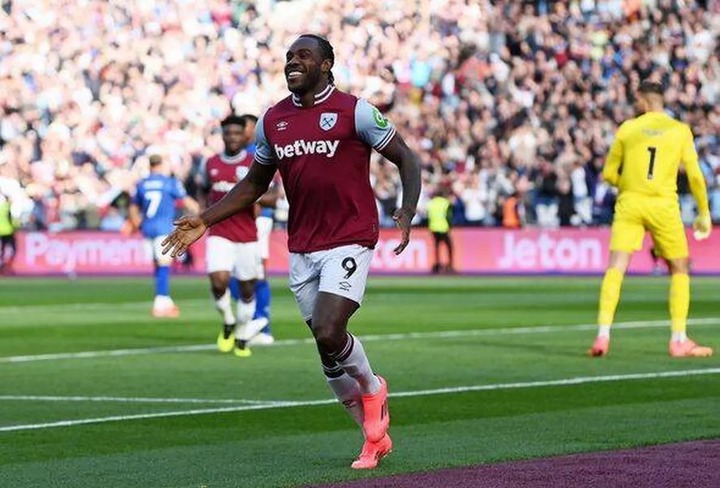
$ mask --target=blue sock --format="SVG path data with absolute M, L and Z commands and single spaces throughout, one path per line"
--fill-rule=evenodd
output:
M 258 280 L 255 284 L 256 306 L 256 311 L 253 318 L 255 319 L 264 317 L 270 320 L 270 311 L 271 293 L 269 283 L 265 280 Z M 268 324 L 261 332 L 269 334 L 271 333 L 269 322 Z
M 236 277 L 231 277 L 229 285 L 229 288 L 232 298 L 236 301 L 240 300 L 240 286 L 239 281 Z
M 156 296 L 170 296 L 170 268 L 167 266 L 157 266 L 155 270 L 155 278 Z

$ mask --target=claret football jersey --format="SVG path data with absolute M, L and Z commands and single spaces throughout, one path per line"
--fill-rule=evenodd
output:
M 288 229 L 288 247 L 291 252 L 306 253 L 352 244 L 374 247 L 378 238 L 378 216 L 374 193 L 370 183 L 369 166 L 371 149 L 383 150 L 395 135 L 395 128 L 377 109 L 365 100 L 340 91 L 330 84 L 327 89 L 317 95 L 313 107 L 303 108 L 293 94 L 266 111 L 256 126 L 256 161 L 261 164 L 276 165 L 281 175 L 289 204 Z
M 240 181 L 246 176 L 253 159 L 252 154 L 244 150 L 234 156 L 229 156 L 222 154 L 215 155 L 207 160 L 205 171 L 206 180 L 209 191 L 209 203 L 214 204 L 220 200 Z M 257 232 L 253 205 L 210 227 L 209 235 L 220 236 L 234 242 L 252 242 L 257 240 Z

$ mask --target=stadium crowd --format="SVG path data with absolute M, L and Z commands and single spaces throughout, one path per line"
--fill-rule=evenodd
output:
M 134 182 L 147 171 L 147 157 L 155 151 L 164 155 L 192 194 L 196 192 L 200 162 L 220 149 L 219 120 L 231 111 L 257 114 L 287 95 L 283 73 L 284 49 L 300 31 L 326 34 L 336 49 L 336 85 L 373 101 L 400 128 L 407 141 L 422 156 L 424 186 L 419 219 L 423 219 L 423 206 L 437 191 L 452 195 L 455 225 L 541 226 L 606 224 L 610 221 L 615 194 L 597 177 L 618 124 L 632 115 L 633 92 L 641 79 L 651 75 L 665 83 L 669 111 L 693 127 L 702 166 L 706 172 L 714 220 L 720 220 L 720 0 L 594 0 L 517 2 L 480 0 L 359 0 L 333 1 L 123 0 L 4 0 L 0 16 L 0 190 L 15 203 L 26 228 L 60 230 L 79 228 L 120 229 Z M 391 214 L 398 202 L 399 175 L 379 158 L 371 162 L 382 225 L 392 225 Z M 691 197 L 681 178 L 679 190 L 684 219 L 691 221 L 694 211 Z

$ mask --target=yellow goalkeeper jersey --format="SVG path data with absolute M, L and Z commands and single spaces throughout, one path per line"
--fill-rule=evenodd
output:
M 681 164 L 685 167 L 691 190 L 697 203 L 700 215 L 709 213 L 705 181 L 699 165 L 692 133 L 688 125 L 674 119 L 663 112 L 649 112 L 625 122 L 618 129 L 603 170 L 603 179 L 618 187 L 621 195 L 627 193 L 659 197 L 676 197 L 677 189 L 677 176 Z

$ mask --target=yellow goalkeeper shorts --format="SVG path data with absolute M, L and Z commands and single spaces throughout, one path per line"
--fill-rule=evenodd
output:
M 667 259 L 679 259 L 689 257 L 688 244 L 684 226 L 681 217 L 679 204 L 676 198 L 658 197 L 651 197 L 633 194 L 621 194 L 616 204 L 611 234 L 610 251 L 616 251 L 633 252 L 641 249 L 646 230 L 650 232 L 660 255 Z

